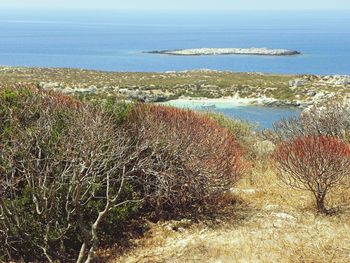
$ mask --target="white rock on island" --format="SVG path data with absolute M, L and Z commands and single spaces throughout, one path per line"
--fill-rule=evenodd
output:
M 198 48 L 196 49 L 186 49 L 170 50 L 150 51 L 145 53 L 158 54 L 173 55 L 184 56 L 207 55 L 255 55 L 278 56 L 285 56 L 298 55 L 302 53 L 294 50 L 282 49 L 255 48 Z

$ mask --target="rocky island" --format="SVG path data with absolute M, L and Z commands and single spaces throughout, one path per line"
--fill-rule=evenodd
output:
M 210 55 L 253 55 L 276 56 L 286 56 L 297 55 L 302 54 L 298 51 L 285 49 L 279 49 L 257 48 L 197 48 L 195 49 L 184 49 L 170 50 L 150 51 L 144 53 L 157 54 L 173 55 L 184 56 L 189 56 Z

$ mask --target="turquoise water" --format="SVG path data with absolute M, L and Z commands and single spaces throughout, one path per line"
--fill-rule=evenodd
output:
M 284 73 L 337 74 L 350 74 L 350 11 L 301 11 L 285 12 L 277 11 L 269 12 L 265 11 L 219 12 L 176 12 L 86 11 L 10 11 L 0 10 L 0 65 L 54 67 L 68 67 L 115 71 L 167 71 L 205 68 L 219 70 Z M 240 47 L 244 48 L 255 47 L 282 48 L 297 50 L 304 54 L 300 56 L 282 57 L 254 56 L 168 56 L 142 53 L 145 51 L 171 49 L 196 48 L 203 47 Z M 295 116 L 301 112 L 297 109 L 234 105 L 225 105 L 216 103 L 210 110 L 221 112 L 229 116 L 259 124 L 263 128 L 270 128 L 273 123 L 283 117 Z M 199 110 L 209 109 L 198 105 L 184 105 Z
M 201 12 L 163 12 L 81 11 L 12 11 L 0 10 L 0 64 L 18 66 L 69 67 L 116 71 L 161 71 L 206 68 L 220 70 L 285 73 L 350 74 L 350 11 L 295 11 L 291 12 L 281 11 Z M 205 56 L 189 57 L 169 56 L 141 53 L 145 51 L 169 49 L 196 48 L 201 47 L 253 47 L 286 48 L 302 52 L 303 56 L 283 57 L 249 56 Z
M 251 105 L 247 104 L 241 104 L 229 102 L 212 102 L 181 100 L 173 100 L 162 104 L 183 108 L 187 108 L 200 111 L 210 111 L 222 113 L 229 117 L 241 120 L 250 122 L 254 124 L 258 124 L 260 129 L 271 128 L 273 123 L 278 121 L 283 118 L 287 118 L 297 116 L 301 114 L 301 110 L 297 108 L 271 107 Z

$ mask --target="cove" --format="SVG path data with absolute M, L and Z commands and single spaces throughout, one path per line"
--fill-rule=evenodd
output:
M 249 122 L 254 124 L 258 124 L 259 129 L 267 129 L 272 128 L 273 123 L 277 122 L 283 118 L 295 117 L 299 116 L 302 110 L 298 108 L 286 107 L 274 107 L 255 105 L 250 104 L 238 101 L 234 99 L 203 99 L 198 100 L 184 99 L 179 99 L 161 103 L 164 105 L 190 109 L 198 111 L 211 111 L 215 112 L 222 113 L 227 116 L 236 119 Z

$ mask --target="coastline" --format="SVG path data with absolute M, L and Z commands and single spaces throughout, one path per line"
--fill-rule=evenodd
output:
M 205 108 L 209 109 L 213 108 L 217 109 L 224 108 L 241 107 L 252 106 L 256 106 L 282 108 L 297 108 L 304 109 L 313 104 L 309 103 L 300 102 L 294 102 L 284 101 L 276 99 L 264 97 L 259 97 L 243 98 L 236 96 L 232 96 L 228 97 L 215 98 L 197 97 L 196 98 L 190 97 L 180 97 L 176 99 L 172 99 L 164 102 L 159 103 L 170 106 L 182 106 L 185 108 L 197 107 L 205 109 Z
M 179 97 L 179 98 L 166 101 L 167 102 L 162 102 L 160 103 L 169 105 L 176 104 L 196 104 L 196 106 L 205 107 L 210 107 L 214 105 L 218 108 L 223 108 L 229 106 L 238 107 L 243 106 L 258 105 L 265 106 L 265 104 L 269 102 L 272 103 L 276 101 L 276 100 L 269 98 L 251 98 L 229 97 L 214 98 L 198 97 L 195 98 L 191 97 Z
M 201 69 L 159 72 L 115 72 L 68 68 L 13 67 L 9 66 L 0 66 L 0 84 L 5 85 L 12 85 L 22 83 L 29 83 L 44 89 L 49 89 L 91 100 L 104 100 L 108 98 L 146 102 L 160 102 L 171 101 L 175 99 L 197 101 L 201 100 L 207 104 L 215 101 L 219 103 L 228 103 L 246 105 L 257 105 L 273 107 L 292 107 L 305 108 L 320 101 L 325 101 L 335 96 L 341 96 L 350 100 L 350 75 L 296 75 L 250 72 L 238 72 Z

